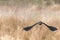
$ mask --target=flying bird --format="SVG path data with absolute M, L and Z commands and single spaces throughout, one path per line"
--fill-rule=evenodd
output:
M 41 25 L 43 24 L 52 31 L 56 31 L 58 29 L 56 27 L 47 25 L 47 24 L 41 21 L 39 22 L 38 22 L 30 26 L 25 27 L 24 30 L 27 31 L 31 30 L 34 26 L 38 24 Z

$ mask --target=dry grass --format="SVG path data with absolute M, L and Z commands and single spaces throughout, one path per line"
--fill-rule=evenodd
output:
M 60 12 L 56 11 L 50 11 L 55 8 L 50 9 L 50 7 L 45 8 L 41 9 L 38 9 L 40 8 L 36 5 L 33 5 L 27 8 L 22 8 L 15 6 L 17 7 L 12 6 L 14 7 L 8 7 L 9 6 L 2 7 L 0 7 L 0 12 L 1 10 L 0 17 L 0 40 L 60 40 L 60 26 L 59 28 L 60 24 Z M 58 29 L 57 31 L 53 32 L 48 29 L 48 28 L 43 25 L 40 25 L 42 26 L 37 25 L 29 31 L 24 31 L 23 28 L 27 26 L 31 25 L 39 21 L 42 21 L 50 25 L 56 26 Z M 7 9 L 5 8 L 7 7 Z M 53 7 L 53 6 L 52 5 L 52 7 Z M 57 10 L 57 7 L 56 8 Z M 9 13 L 9 14 L 8 15 L 8 13 Z M 5 15 L 4 16 L 4 14 L 5 14 Z

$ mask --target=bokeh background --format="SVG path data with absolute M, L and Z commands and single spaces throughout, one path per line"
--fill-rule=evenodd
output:
M 60 40 L 60 0 L 0 0 L 0 40 Z M 55 26 L 58 30 L 54 31 L 50 31 L 48 28 L 43 25 L 37 25 L 29 31 L 27 31 L 23 30 L 24 27 L 32 25 L 37 22 L 39 22 L 40 21 L 44 22 L 49 25 Z

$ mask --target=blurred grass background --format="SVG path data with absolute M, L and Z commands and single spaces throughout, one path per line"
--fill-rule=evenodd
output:
M 36 4 L 40 6 L 45 5 L 51 5 L 56 4 L 60 4 L 60 0 L 0 0 L 0 5 L 19 5 L 23 6 L 31 4 Z
M 60 0 L 0 0 L 0 40 L 60 40 Z M 42 21 L 48 24 L 49 25 L 55 26 L 59 29 L 57 31 L 53 32 L 48 29 L 48 28 L 43 25 L 39 26 L 41 25 L 37 25 L 33 28 L 31 28 L 33 29 L 27 32 L 22 29 L 25 27 L 31 25 L 39 21 Z

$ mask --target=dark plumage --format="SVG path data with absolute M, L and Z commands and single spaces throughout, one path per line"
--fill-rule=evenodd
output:
M 29 31 L 33 26 L 29 26 L 27 27 L 24 28 L 25 31 Z
M 58 29 L 52 26 L 48 26 L 48 28 L 52 31 L 54 31 Z
M 40 25 L 44 24 L 46 26 L 52 31 L 58 30 L 56 29 L 58 28 L 51 26 L 47 25 L 47 24 L 40 21 L 41 22 L 38 22 L 34 24 L 31 26 L 25 27 L 24 30 L 27 31 L 31 30 L 35 25 L 39 24 Z

